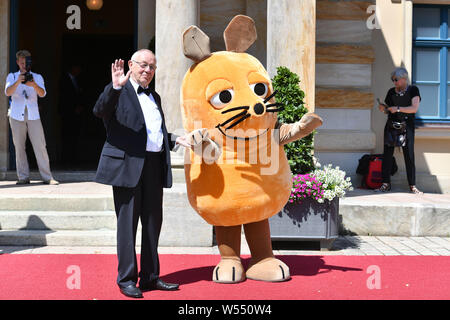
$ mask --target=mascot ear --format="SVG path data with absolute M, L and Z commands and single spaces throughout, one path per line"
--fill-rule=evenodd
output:
M 208 36 L 201 30 L 195 26 L 190 26 L 184 31 L 183 36 L 183 52 L 186 57 L 191 59 L 197 63 L 207 58 L 211 55 L 210 48 L 210 40 Z
M 244 52 L 255 42 L 257 38 L 257 34 L 254 20 L 247 16 L 241 15 L 237 15 L 232 19 L 227 27 L 224 32 L 224 38 L 226 46 L 226 51 L 240 52 Z

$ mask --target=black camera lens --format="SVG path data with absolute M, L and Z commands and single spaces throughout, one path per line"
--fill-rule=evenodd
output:
M 32 76 L 31 72 L 27 72 L 24 74 L 25 78 L 22 82 L 23 84 L 30 81 L 33 81 L 33 74 Z

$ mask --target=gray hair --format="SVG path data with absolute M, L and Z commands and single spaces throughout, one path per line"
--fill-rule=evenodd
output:
M 397 67 L 391 74 L 391 79 L 396 78 L 403 78 L 408 79 L 408 72 L 405 68 L 401 67 Z
M 155 55 L 151 50 L 147 49 L 141 49 L 137 51 L 132 55 L 131 60 L 133 60 L 137 59 L 138 56 L 140 56 L 140 54 L 145 53 L 149 53 L 153 55 L 154 57 Z

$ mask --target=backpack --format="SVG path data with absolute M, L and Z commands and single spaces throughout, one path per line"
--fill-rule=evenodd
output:
M 362 187 L 370 188 L 371 189 L 376 189 L 380 187 L 382 183 L 382 168 L 383 154 L 365 154 L 359 159 L 359 163 L 355 173 L 363 175 L 362 183 Z M 392 167 L 391 171 L 391 175 L 394 175 L 398 171 L 398 167 L 396 163 L 395 157 L 393 157 Z
M 366 187 L 372 189 L 377 189 L 381 187 L 382 183 L 382 163 L 383 159 L 379 157 L 374 157 L 369 160 L 369 165 L 368 172 L 365 176 L 364 178 L 364 182 Z

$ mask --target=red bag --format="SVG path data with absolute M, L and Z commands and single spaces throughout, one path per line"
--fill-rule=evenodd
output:
M 369 164 L 369 168 L 368 173 L 365 178 L 365 183 L 367 187 L 367 188 L 376 189 L 381 187 L 382 183 L 382 158 L 380 157 L 374 157 L 370 159 Z

